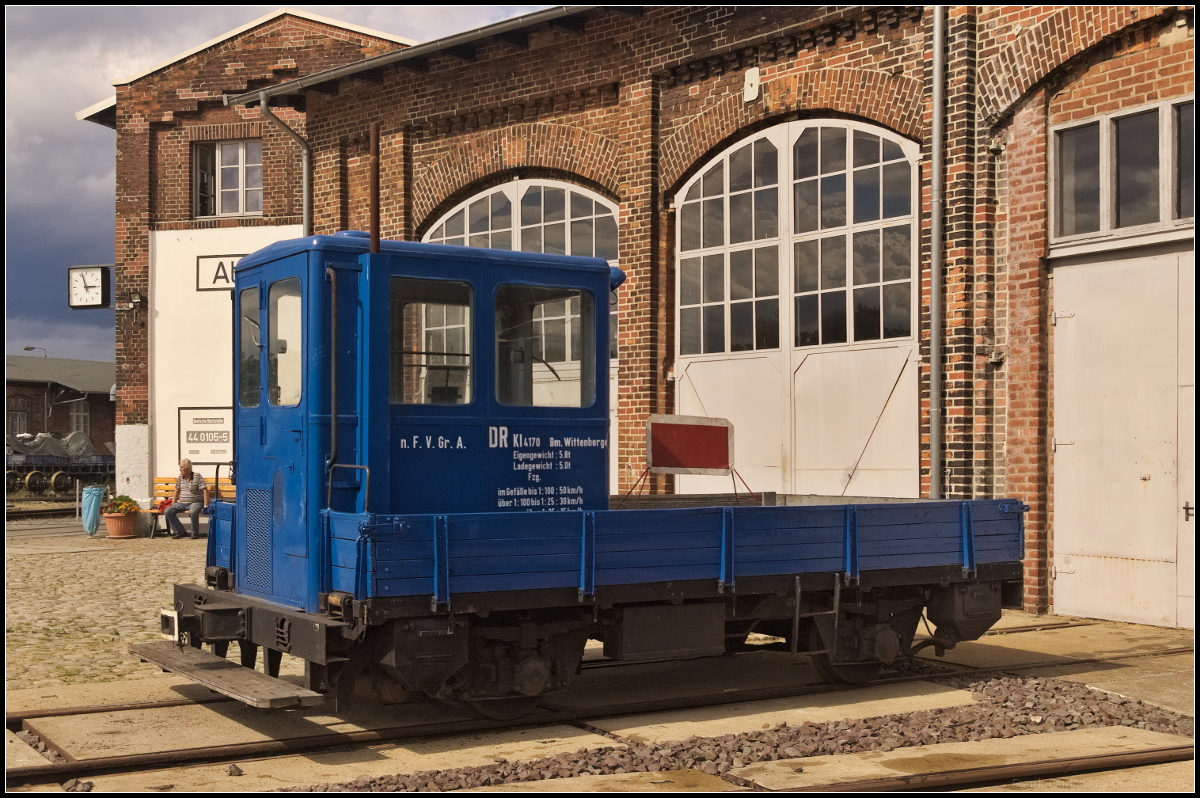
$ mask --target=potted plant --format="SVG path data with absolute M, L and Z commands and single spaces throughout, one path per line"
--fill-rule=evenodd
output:
M 140 512 L 140 508 L 136 501 L 127 495 L 118 495 L 108 503 L 101 507 L 101 512 L 104 518 L 109 538 L 136 538 L 135 529 L 137 517 Z

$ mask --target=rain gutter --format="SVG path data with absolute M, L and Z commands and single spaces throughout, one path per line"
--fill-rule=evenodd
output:
M 302 153 L 302 237 L 308 237 L 311 233 L 311 188 L 310 184 L 311 160 L 311 148 L 304 138 L 271 112 L 269 106 L 270 100 L 268 91 L 264 90 L 258 93 L 260 108 L 263 115 L 271 121 L 289 136 L 300 146 Z

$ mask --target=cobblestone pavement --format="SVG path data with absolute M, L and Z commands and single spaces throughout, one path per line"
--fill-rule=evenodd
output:
M 6 530 L 5 573 L 6 689 L 113 681 L 133 674 L 150 675 L 161 672 L 157 667 L 141 662 L 128 653 L 129 644 L 160 639 L 157 610 L 172 602 L 172 585 L 178 582 L 203 582 L 206 540 L 172 540 L 161 535 L 153 539 L 107 540 L 102 528 L 92 540 L 82 532 L 31 539 L 40 525 L 49 529 L 46 522 L 9 521 Z M 26 553 L 59 548 L 63 553 Z

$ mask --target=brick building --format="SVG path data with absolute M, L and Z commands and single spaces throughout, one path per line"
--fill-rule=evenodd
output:
M 6 356 L 6 435 L 49 433 L 60 438 L 74 432 L 83 432 L 91 439 L 99 452 L 110 453 L 106 445 L 115 441 L 115 405 L 110 395 L 115 383 L 115 363 L 41 357 Z
M 359 61 L 415 43 L 410 40 L 290 9 L 280 9 L 131 77 L 115 81 L 116 95 L 78 113 L 78 117 L 116 130 L 116 317 L 118 491 L 137 497 L 151 497 L 154 476 L 174 475 L 179 458 L 189 457 L 210 477 L 217 463 L 231 458 L 229 446 L 189 446 L 189 439 L 231 437 L 232 368 L 230 364 L 232 270 L 238 258 L 270 243 L 302 235 L 301 153 L 287 132 L 254 109 L 223 105 L 223 95 L 274 85 L 299 76 Z M 278 110 L 282 122 L 304 134 L 305 116 L 302 103 Z
M 373 42 L 385 52 L 331 67 L 265 59 L 256 86 L 218 62 L 245 58 L 235 46 L 206 56 L 206 101 L 123 85 L 118 93 L 118 297 L 155 284 L 146 235 L 180 235 L 218 224 L 247 233 L 264 224 L 298 224 L 297 152 L 259 112 L 260 90 L 312 147 L 311 222 L 315 234 L 368 227 L 368 125 L 382 123 L 381 232 L 386 238 L 604 256 L 629 274 L 614 303 L 613 490 L 630 487 L 642 470 L 644 418 L 662 412 L 730 418 L 737 430 L 737 468 L 754 488 L 795 495 L 902 497 L 1018 497 L 1028 502 L 1025 607 L 1165 625 L 1193 626 L 1193 433 L 1193 13 L 1190 7 L 559 7 L 412 48 Z M 173 317 L 148 335 L 135 313 L 118 314 L 119 425 L 147 424 L 153 417 L 157 342 L 190 333 Z M 208 151 L 194 142 L 239 145 L 238 160 L 262 136 L 262 211 L 210 222 L 198 185 Z M 656 477 L 654 491 L 728 491 L 711 477 Z

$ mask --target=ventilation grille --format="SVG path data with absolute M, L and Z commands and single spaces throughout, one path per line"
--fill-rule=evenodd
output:
M 271 491 L 250 489 L 246 491 L 245 507 L 246 511 L 246 572 L 245 579 L 248 586 L 267 592 L 271 590 Z
M 277 527 L 283 523 L 284 507 L 284 482 L 283 475 L 281 470 L 276 470 L 274 474 L 272 486 L 272 510 L 274 523 Z

